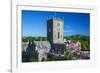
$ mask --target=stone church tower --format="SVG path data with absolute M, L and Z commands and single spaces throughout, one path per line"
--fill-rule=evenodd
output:
M 63 32 L 64 24 L 64 20 L 59 18 L 51 18 L 53 19 L 48 19 L 47 22 L 47 38 L 50 43 L 57 44 L 63 44 L 64 43 L 63 36 Z

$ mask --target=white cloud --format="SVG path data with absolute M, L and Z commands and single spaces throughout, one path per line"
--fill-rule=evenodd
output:
M 64 33 L 69 33 L 74 32 L 76 31 L 69 29 L 71 30 L 64 30 Z

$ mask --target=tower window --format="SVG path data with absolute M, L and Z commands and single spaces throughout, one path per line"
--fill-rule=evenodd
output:
M 60 35 L 60 34 L 58 31 L 58 39 Z

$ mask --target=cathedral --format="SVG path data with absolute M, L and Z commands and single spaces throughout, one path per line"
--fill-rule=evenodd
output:
M 47 19 L 47 41 L 41 41 L 43 40 L 39 41 L 35 41 L 35 40 L 32 42 L 25 42 L 27 43 L 23 42 L 22 45 L 22 51 L 26 52 L 26 54 L 30 59 L 34 57 L 34 58 L 38 58 L 38 61 L 46 60 L 47 59 L 47 55 L 51 55 L 60 57 L 64 57 L 64 53 L 65 49 L 68 49 L 69 47 L 69 50 L 74 51 L 81 50 L 81 43 L 79 41 L 71 40 L 65 40 L 64 37 L 64 19 L 56 18 L 50 18 L 52 19 Z

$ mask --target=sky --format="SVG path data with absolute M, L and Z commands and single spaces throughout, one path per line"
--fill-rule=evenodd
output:
M 89 36 L 90 34 L 90 14 L 88 13 L 83 13 L 67 12 L 56 12 L 40 11 L 26 10 L 22 10 L 22 36 L 47 36 L 47 20 L 48 18 L 52 18 L 54 17 L 64 19 L 64 36 L 68 36 L 80 34 L 81 35 L 85 35 Z

